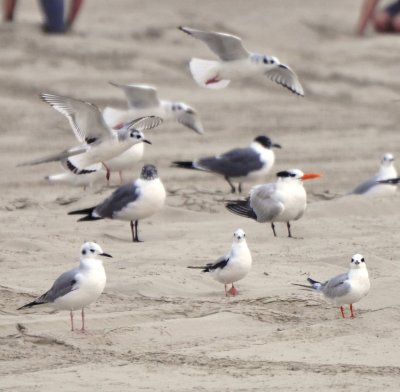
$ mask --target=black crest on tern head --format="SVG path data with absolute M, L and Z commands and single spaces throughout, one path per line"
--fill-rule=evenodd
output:
M 277 173 L 276 174 L 277 177 L 283 178 L 292 177 L 296 177 L 296 173 L 286 170 L 285 171 L 281 171 Z
M 141 178 L 146 180 L 150 180 L 158 178 L 158 172 L 156 166 L 155 166 L 151 164 L 146 164 L 148 165 L 143 166 L 140 177 Z

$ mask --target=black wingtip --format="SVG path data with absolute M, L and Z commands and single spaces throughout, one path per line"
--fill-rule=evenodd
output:
M 89 208 L 79 210 L 76 210 L 68 212 L 68 215 L 88 215 L 92 213 L 95 208 L 96 207 L 93 207 Z
M 37 305 L 43 304 L 46 302 L 40 302 L 36 300 L 31 302 L 27 304 L 26 304 L 21 307 L 17 308 L 17 310 L 21 310 L 26 308 L 30 308 Z
M 89 221 L 99 220 L 103 218 L 97 217 L 93 217 L 89 215 L 84 217 L 83 217 L 79 219 L 78 218 L 78 222 Z
M 193 165 L 193 161 L 173 161 L 172 163 L 172 167 L 176 167 L 188 169 L 195 169 L 195 167 Z
M 320 282 L 314 280 L 309 277 L 308 276 L 307 280 L 310 284 L 314 285 L 315 284 L 320 284 Z

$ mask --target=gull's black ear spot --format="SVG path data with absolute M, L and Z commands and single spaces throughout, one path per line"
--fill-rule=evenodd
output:
M 82 250 L 82 255 L 86 255 L 86 250 Z

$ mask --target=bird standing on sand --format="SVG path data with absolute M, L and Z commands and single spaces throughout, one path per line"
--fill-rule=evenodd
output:
M 351 319 L 355 317 L 354 310 L 352 305 L 360 300 L 368 294 L 370 287 L 370 282 L 367 268 L 364 257 L 360 254 L 355 254 L 352 258 L 350 264 L 350 270 L 347 272 L 333 277 L 323 283 L 314 280 L 310 278 L 307 279 L 311 286 L 296 284 L 298 286 L 305 287 L 316 291 L 323 294 L 325 298 L 335 303 L 340 309 L 342 317 L 345 318 L 343 305 L 349 305 L 351 315 Z
M 120 187 L 105 200 L 97 206 L 80 210 L 69 212 L 69 215 L 87 215 L 77 221 L 92 221 L 106 218 L 126 221 L 130 221 L 133 242 L 140 242 L 138 235 L 138 224 L 139 220 L 149 217 L 162 209 L 164 205 L 166 197 L 166 191 L 158 175 L 157 168 L 153 165 L 148 164 L 143 167 L 141 173 L 140 178 L 131 183 L 126 184 Z
M 237 229 L 234 233 L 234 239 L 230 251 L 218 259 L 214 263 L 210 263 L 203 267 L 190 266 L 187 268 L 202 269 L 202 272 L 207 272 L 217 281 L 224 284 L 225 288 L 225 295 L 237 296 L 238 290 L 234 287 L 234 283 L 244 278 L 250 271 L 252 263 L 252 257 L 249 249 L 247 245 L 245 232 L 241 229 Z M 227 291 L 227 285 L 231 283 L 231 288 Z
M 286 222 L 288 231 L 288 236 L 292 238 L 290 227 L 290 221 L 297 220 L 302 217 L 305 211 L 307 203 L 307 195 L 303 185 L 303 181 L 320 177 L 319 173 L 304 173 L 298 169 L 292 169 L 283 171 L 277 173 L 278 180 L 274 183 L 270 183 L 253 187 L 245 200 L 237 200 L 228 202 L 226 207 L 229 211 L 238 215 L 253 219 L 260 223 L 271 222 L 271 226 L 275 237 L 276 235 L 274 222 Z
M 380 167 L 377 173 L 356 187 L 350 194 L 362 194 L 370 196 L 392 195 L 396 191 L 397 187 L 394 181 L 385 183 L 384 180 L 391 180 L 397 178 L 397 172 L 394 166 L 394 156 L 390 153 L 386 153 L 383 157 L 381 161 Z
M 71 331 L 74 331 L 73 314 L 74 310 L 81 309 L 82 324 L 81 331 L 85 332 L 84 307 L 96 301 L 103 291 L 106 283 L 106 274 L 102 262 L 97 256 L 113 257 L 110 254 L 104 253 L 101 247 L 97 244 L 93 242 L 87 242 L 81 247 L 80 254 L 80 263 L 78 267 L 63 273 L 54 283 L 51 289 L 35 300 L 19 308 L 18 310 L 28 308 L 39 305 L 46 305 L 58 310 L 70 310 Z
M 242 182 L 247 181 L 256 180 L 264 177 L 271 169 L 275 161 L 275 155 L 272 148 L 282 148 L 279 144 L 273 143 L 269 137 L 265 136 L 257 136 L 248 148 L 237 148 L 220 155 L 203 158 L 193 161 L 174 161 L 173 164 L 177 167 L 210 172 L 224 176 L 225 180 L 230 184 L 232 194 L 237 190 L 230 180 L 235 179 L 239 182 L 238 191 L 242 191 Z
M 304 96 L 304 91 L 299 81 L 297 76 L 290 67 L 281 63 L 275 56 L 264 55 L 248 52 L 243 46 L 240 38 L 226 33 L 210 32 L 198 30 L 187 27 L 179 27 L 179 29 L 195 38 L 200 39 L 219 57 L 220 61 L 212 61 L 195 58 L 191 59 L 190 64 L 190 70 L 195 81 L 202 87 L 213 89 L 220 89 L 225 87 L 229 84 L 231 79 L 241 78 L 251 76 L 266 75 L 273 81 L 285 87 L 297 95 Z

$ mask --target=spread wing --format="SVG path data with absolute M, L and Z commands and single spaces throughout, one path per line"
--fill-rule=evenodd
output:
M 304 91 L 302 86 L 299 81 L 297 76 L 292 69 L 287 66 L 283 64 L 279 64 L 279 65 L 266 72 L 266 75 L 273 81 L 285 87 L 297 95 L 304 96 Z
M 110 82 L 110 84 L 123 90 L 126 96 L 128 103 L 128 107 L 132 109 L 145 108 L 159 106 L 160 102 L 157 96 L 157 92 L 155 88 L 151 86 L 136 84 L 138 85 L 132 84 L 124 85 Z
M 221 60 L 225 61 L 229 61 L 248 58 L 249 52 L 243 47 L 242 42 L 240 38 L 226 33 L 210 32 L 203 31 L 194 29 L 187 27 L 180 27 L 179 29 L 184 32 L 194 37 L 203 41 Z
M 67 97 L 44 93 L 39 96 L 56 110 L 66 116 L 75 135 L 79 142 L 84 143 L 84 142 L 91 143 L 99 139 L 110 139 L 113 135 L 111 129 L 106 125 L 102 114 L 97 106 L 91 103 L 76 99 Z

